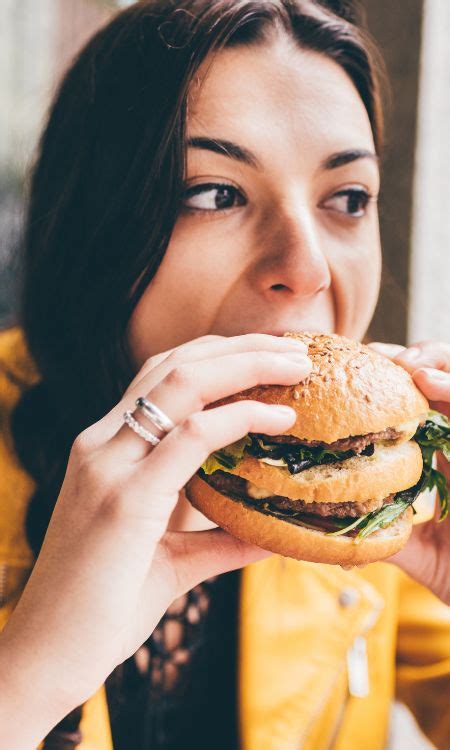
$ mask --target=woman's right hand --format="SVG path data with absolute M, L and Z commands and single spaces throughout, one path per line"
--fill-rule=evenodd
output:
M 165 531 L 181 490 L 210 453 L 245 436 L 249 431 L 275 435 L 288 429 L 295 421 L 295 411 L 248 400 L 202 411 L 205 405 L 258 384 L 295 384 L 308 375 L 312 367 L 304 345 L 290 338 L 255 333 L 232 337 L 205 336 L 149 359 L 115 408 L 78 437 L 71 451 L 66 474 L 40 553 L 21 598 L 0 637 L 0 694 L 9 691 L 8 716 L 27 705 L 28 742 L 14 746 L 31 748 L 68 712 L 91 696 L 116 666 L 132 655 L 149 636 L 172 601 L 206 578 L 241 567 L 270 554 L 234 538 L 220 529 L 200 532 L 171 532 Z M 162 441 L 154 448 L 123 424 L 123 413 L 134 406 L 137 396 L 146 396 L 169 416 L 176 426 L 167 436 L 150 427 Z M 5 724 L 0 697 L 0 726 Z

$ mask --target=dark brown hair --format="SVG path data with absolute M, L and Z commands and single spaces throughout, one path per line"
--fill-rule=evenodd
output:
M 113 408 L 134 375 L 127 339 L 127 328 L 131 313 L 162 262 L 179 211 L 185 171 L 185 126 L 189 85 L 203 59 L 224 47 L 269 43 L 275 32 L 285 33 L 303 48 L 317 51 L 336 61 L 350 76 L 367 110 L 378 152 L 382 142 L 382 118 L 379 85 L 379 55 L 363 27 L 355 3 L 340 1 L 284 0 L 141 0 L 118 14 L 85 45 L 65 75 L 55 97 L 40 143 L 31 181 L 25 237 L 24 278 L 20 320 L 30 352 L 40 372 L 41 381 L 24 393 L 13 414 L 13 430 L 19 459 L 37 483 L 26 519 L 27 537 L 37 556 L 63 480 L 70 448 L 78 433 Z M 76 712 L 52 732 L 52 748 L 58 732 L 76 730 L 80 712 Z

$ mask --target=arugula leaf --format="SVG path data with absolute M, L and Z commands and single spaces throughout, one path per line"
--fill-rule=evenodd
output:
M 355 542 L 358 543 L 364 538 L 376 531 L 386 527 L 395 521 L 398 517 L 404 513 L 411 503 L 401 500 L 383 506 L 372 518 L 367 518 L 366 522 L 360 530 L 356 537 Z
M 357 527 L 364 522 L 364 520 L 371 514 L 369 513 L 356 519 L 348 525 L 344 526 L 336 531 L 331 532 L 327 532 L 327 535 L 334 536 L 344 535 L 349 531 Z
M 261 450 L 261 453 L 267 454 L 267 457 L 282 458 L 286 452 L 297 455 L 299 460 L 310 460 L 315 463 L 319 463 L 326 457 L 334 458 L 338 461 L 348 457 L 348 454 L 354 454 L 354 451 L 332 451 L 319 446 L 310 448 L 301 444 L 279 443 L 274 443 L 270 444 L 266 443 L 260 438 L 255 438 Z
M 211 454 L 201 466 L 201 467 L 206 474 L 211 474 L 218 470 L 224 470 L 226 471 L 235 468 L 242 459 L 244 454 L 245 447 L 251 443 L 251 438 L 247 435 L 241 439 Z
M 342 535 L 355 528 L 361 527 L 355 539 L 355 543 L 359 543 L 364 538 L 376 531 L 389 525 L 395 521 L 416 499 L 421 492 L 426 488 L 428 479 L 427 475 L 423 472 L 418 482 L 412 487 L 397 493 L 393 502 L 385 505 L 360 517 L 350 524 L 339 530 L 334 532 L 329 532 L 329 535 Z
M 445 475 L 437 470 L 431 467 L 428 473 L 428 479 L 425 489 L 431 489 L 436 486 L 440 497 L 441 511 L 439 521 L 443 520 L 447 517 L 449 510 L 449 494 Z
M 434 410 L 429 410 L 425 424 L 417 429 L 414 438 L 421 448 L 424 467 L 424 472 L 427 481 L 424 488 L 429 489 L 437 488 L 440 500 L 441 510 L 440 521 L 444 520 L 447 516 L 449 511 L 449 495 L 446 478 L 442 473 L 433 468 L 432 464 L 433 456 L 436 450 L 441 450 L 447 461 L 450 461 L 450 424 L 448 418 L 439 412 Z

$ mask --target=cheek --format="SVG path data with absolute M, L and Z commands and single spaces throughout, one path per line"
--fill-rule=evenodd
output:
M 219 242 L 196 236 L 196 232 L 189 232 L 189 236 L 175 228 L 165 255 L 154 277 L 141 298 L 132 316 L 129 326 L 129 342 L 138 368 L 148 357 L 209 333 L 229 283 L 231 263 L 222 264 L 221 260 L 226 255 Z
M 367 235 L 358 242 L 348 244 L 331 254 L 329 259 L 334 291 L 336 320 L 336 333 L 360 340 L 364 335 L 372 318 L 377 302 L 379 293 L 381 276 L 381 252 L 378 231 L 376 231 L 372 241 L 368 242 Z

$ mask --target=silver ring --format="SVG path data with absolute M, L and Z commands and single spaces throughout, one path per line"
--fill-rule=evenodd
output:
M 123 416 L 124 421 L 135 433 L 148 442 L 155 446 L 160 442 L 160 439 L 144 428 L 134 417 L 131 411 L 126 411 Z
M 152 402 L 143 397 L 139 397 L 136 401 L 136 406 L 141 410 L 145 417 L 158 427 L 161 430 L 167 433 L 171 431 L 175 426 L 171 419 L 158 407 Z

